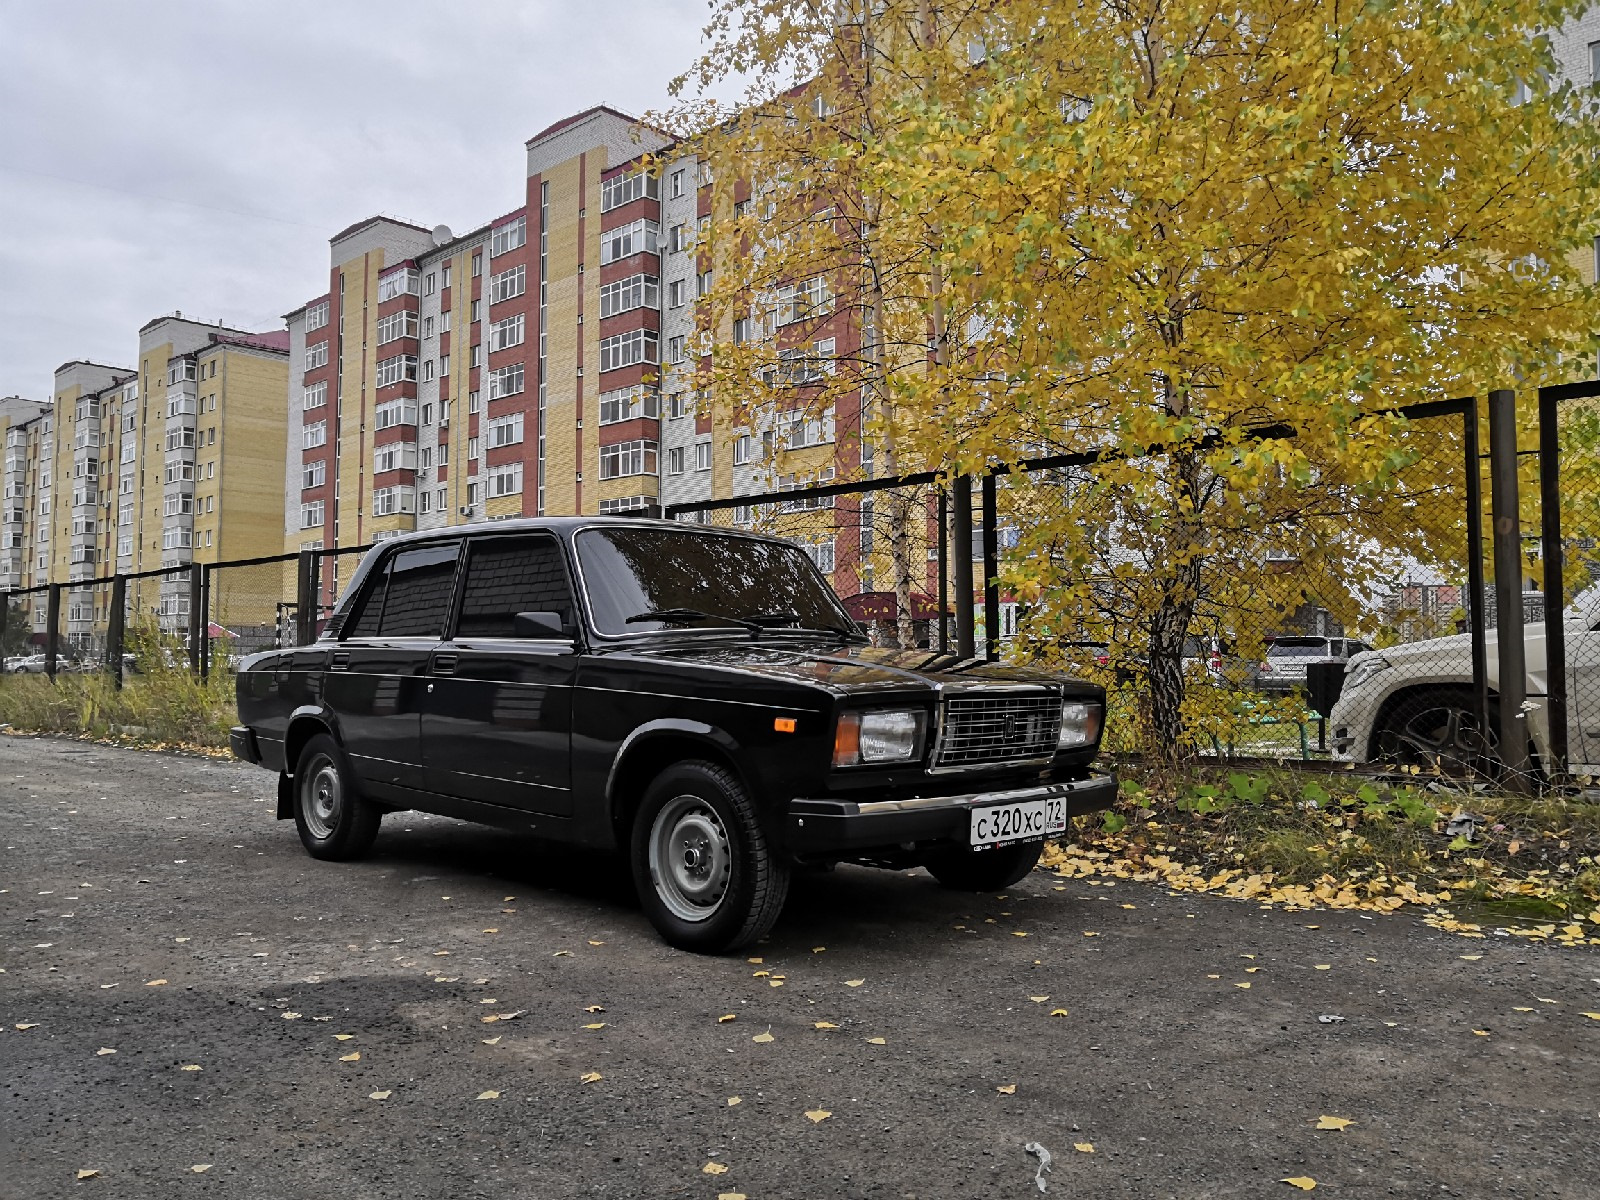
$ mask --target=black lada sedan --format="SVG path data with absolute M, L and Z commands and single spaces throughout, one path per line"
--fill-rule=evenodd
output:
M 870 648 L 813 563 L 796 545 L 778 539 L 667 521 L 568 518 L 493 522 L 396 537 L 368 552 L 317 643 L 246 659 L 237 678 L 240 724 L 231 733 L 235 755 L 279 773 L 278 817 L 293 818 L 307 852 L 321 859 L 353 859 L 370 849 L 384 813 L 414 809 L 525 831 L 541 838 L 627 852 L 644 909 L 667 942 L 698 951 L 727 951 L 764 935 L 779 915 L 794 868 L 847 861 L 897 868 L 924 866 L 944 885 L 977 891 L 1006 887 L 1033 869 L 1045 838 L 1064 832 L 1070 816 L 1110 806 L 1117 782 L 1093 769 L 1105 708 L 1100 688 L 1057 674 L 918 651 Z

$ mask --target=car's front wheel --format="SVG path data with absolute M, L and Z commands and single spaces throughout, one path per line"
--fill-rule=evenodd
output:
M 317 859 L 343 861 L 359 858 L 368 852 L 378 832 L 383 812 L 360 795 L 346 755 L 333 737 L 321 733 L 311 738 L 301 752 L 293 777 L 294 817 L 299 836 L 307 852 Z
M 939 851 L 923 864 L 939 883 L 948 888 L 964 891 L 993 891 L 1009 887 L 1022 879 L 1036 866 L 1044 844 L 1036 842 L 1018 844 L 985 851 L 975 851 L 961 846 Z
M 667 769 L 649 785 L 634 821 L 631 842 L 632 869 L 640 899 L 647 916 L 665 940 L 678 948 L 714 954 L 735 949 L 765 935 L 778 917 L 788 893 L 790 865 L 775 854 L 759 824 L 752 799 L 738 778 L 725 768 L 705 761 L 688 761 Z
M 1407 768 L 1416 767 L 1436 776 L 1463 782 L 1478 778 L 1497 778 L 1502 772 L 1495 729 L 1496 715 L 1492 703 L 1487 730 L 1479 718 L 1475 699 L 1468 689 L 1442 687 L 1411 693 L 1392 706 L 1385 715 L 1375 739 L 1378 760 Z

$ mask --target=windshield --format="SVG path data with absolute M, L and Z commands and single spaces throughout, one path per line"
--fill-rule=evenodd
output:
M 796 613 L 799 626 L 815 628 L 835 627 L 855 631 L 855 626 L 811 561 L 794 545 L 688 527 L 681 531 L 661 528 L 622 527 L 581 531 L 575 542 L 593 619 L 600 634 L 615 635 L 653 631 L 671 627 L 728 628 L 728 621 L 707 618 L 628 622 L 629 617 L 646 612 L 674 609 L 693 609 L 729 619 L 781 613 Z
M 1307 638 L 1277 638 L 1268 649 L 1268 657 L 1308 657 L 1325 656 L 1330 653 L 1328 639 L 1320 637 Z

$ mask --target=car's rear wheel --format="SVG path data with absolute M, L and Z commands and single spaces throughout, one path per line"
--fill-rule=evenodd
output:
M 1386 713 L 1376 736 L 1376 759 L 1405 768 L 1418 767 L 1428 774 L 1463 782 L 1478 778 L 1497 778 L 1504 772 L 1499 757 L 1495 715 L 1492 705 L 1487 730 L 1478 717 L 1476 701 L 1467 689 L 1436 688 L 1404 696 Z
M 766 934 L 777 919 L 788 892 L 790 866 L 773 852 L 758 822 L 752 800 L 737 777 L 723 767 L 705 761 L 687 761 L 667 769 L 649 785 L 635 819 L 631 839 L 631 861 L 636 885 L 645 913 L 665 940 L 678 948 L 714 954 L 738 948 Z
M 984 851 L 976 851 L 963 847 L 953 847 L 938 852 L 925 861 L 925 867 L 941 885 L 954 890 L 969 891 L 991 891 L 1009 887 L 1022 879 L 1036 866 L 1044 844 L 1035 841 Z
M 346 755 L 333 737 L 321 733 L 311 738 L 301 752 L 293 778 L 294 817 L 299 836 L 307 852 L 317 859 L 343 861 L 359 858 L 368 852 L 378 832 L 383 812 L 360 795 Z

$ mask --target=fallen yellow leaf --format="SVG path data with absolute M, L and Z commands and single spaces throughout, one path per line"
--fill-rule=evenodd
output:
M 1022 931 L 1013 931 L 1013 936 L 1018 937 L 1026 937 L 1030 935 L 1026 932 Z
M 332 1035 L 335 1039 L 341 1041 L 350 1040 L 356 1035 L 352 1035 L 345 1033 L 340 1033 Z
M 764 957 L 751 957 L 747 959 L 747 963 L 759 965 L 764 963 Z
M 807 1110 L 804 1115 L 814 1123 L 819 1123 L 827 1119 L 832 1115 L 830 1111 L 817 1109 L 819 1110 Z
M 1030 1001 L 1037 1003 L 1042 1003 L 1047 1001 L 1051 998 L 1047 995 L 1029 996 Z
M 880 1045 L 886 1045 L 886 1039 L 882 1037 L 875 1037 L 866 1039 L 869 1044 Z
M 586 1084 L 599 1081 L 604 1077 L 598 1072 L 589 1072 L 580 1077 L 580 1082 Z
M 591 1005 L 584 1008 L 584 1012 L 592 1014 L 601 1013 L 605 1011 L 604 1007 L 599 1005 Z
M 448 956 L 451 952 L 447 950 L 438 950 L 434 952 L 434 956 Z
M 146 986 L 162 986 L 167 984 L 169 980 L 162 978 L 146 982 Z
M 1475 1036 L 1483 1036 L 1485 1037 L 1490 1036 L 1489 1031 L 1478 1029 L 1473 1029 L 1472 1032 Z
M 1584 1012 L 1580 1014 L 1588 1019 L 1600 1020 L 1600 1013 L 1594 1012 Z
M 1010 1095 L 1015 1093 L 1017 1085 L 1014 1083 L 997 1086 L 996 1091 L 1002 1094 Z
M 202 1173 L 209 1170 L 213 1164 L 206 1163 L 208 1164 L 195 1164 L 189 1169 L 194 1173 Z
M 481 931 L 486 934 L 498 934 L 500 930 L 496 927 L 486 927 Z
M 784 986 L 785 980 L 777 978 L 768 979 L 769 986 L 775 988 Z
M 499 1016 L 491 1014 L 480 1018 L 480 1023 L 494 1023 L 500 1020 Z
M 113 1055 L 117 1053 L 116 1049 L 102 1047 L 96 1051 L 97 1056 Z
M 812 954 L 818 954 L 826 951 L 826 947 L 825 946 L 817 946 L 812 948 Z
M 727 1099 L 727 1106 L 732 1107 L 742 1103 L 742 1097 L 738 1096 L 732 1096 Z
M 1095 937 L 1100 936 L 1099 931 L 1084 931 L 1083 936 L 1088 937 Z
M 602 946 L 607 943 L 602 940 L 592 940 L 592 939 L 587 942 L 592 946 Z
M 202 1070 L 201 1066 L 197 1064 L 187 1064 L 180 1066 L 180 1070 L 191 1072 L 197 1072 Z
M 840 1028 L 837 1024 L 827 1021 L 819 1021 L 814 1024 L 814 1028 L 821 1030 L 830 1030 Z
M 1318 964 L 1313 967 L 1316 970 L 1322 971 L 1331 970 L 1331 964 Z
M 753 1036 L 751 1040 L 756 1043 L 770 1043 L 775 1040 L 773 1035 L 769 1031 Z
M 1233 985 L 1237 988 L 1248 990 L 1252 986 L 1250 982 L 1238 982 Z
M 752 978 L 765 978 L 769 977 L 771 973 L 766 970 L 759 970 L 752 974 Z
M 340 1057 L 340 1061 L 347 1062 L 351 1062 L 360 1061 L 361 1056 L 359 1051 L 357 1051 Z
M 82 1180 L 98 1176 L 101 1173 L 96 1169 L 81 1169 L 76 1172 L 76 1178 Z
M 1246 973 L 1255 973 L 1259 972 L 1263 968 L 1255 967 L 1244 968 Z
M 1463 960 L 1468 961 L 1477 961 L 1482 959 L 1483 955 L 1479 954 L 1473 954 L 1471 955 L 1462 955 L 1458 956 Z
M 717 1019 L 717 1023 L 725 1023 L 733 1021 L 737 1019 L 737 1014 L 731 1013 L 721 1015 Z
M 1530 1006 L 1514 1006 L 1512 1011 L 1523 1012 L 1529 1012 L 1536 1011 Z
M 1094 1153 L 1094 1147 L 1092 1143 L 1086 1142 L 1078 1142 L 1073 1144 L 1075 1150 L 1082 1153 Z
M 1310 1177 L 1304 1176 L 1300 1177 L 1290 1177 L 1279 1180 L 1303 1191 L 1312 1191 L 1317 1186 L 1315 1180 Z
M 1064 1008 L 1056 1008 L 1051 1011 L 1050 1016 L 1055 1017 L 1067 1017 L 1069 1014 L 1068 1010 Z
M 601 1022 L 583 1025 L 584 1030 L 599 1030 L 605 1028 L 607 1023 Z
M 369 1094 L 369 1099 L 381 1101 L 389 1098 L 392 1093 L 392 1090 L 380 1090 Z
M 861 986 L 865 983 L 865 979 L 857 979 L 855 980 L 848 980 L 844 982 L 847 987 L 855 988 Z
M 718 1194 L 717 1200 L 747 1200 L 746 1194 L 742 1193 L 727 1192 Z
M 495 1037 L 481 1040 L 483 1044 L 492 1045 L 498 1044 L 501 1039 L 500 1034 Z
M 729 1169 L 727 1165 L 712 1161 L 705 1164 L 702 1168 L 702 1172 L 709 1175 L 720 1175 L 726 1173 Z
M 298 1012 L 284 1012 L 279 1015 L 283 1018 L 281 1019 L 292 1020 L 298 1019 L 303 1015 Z
M 492 1100 L 500 1098 L 500 1092 L 496 1090 L 487 1090 L 478 1094 L 476 1100 Z
M 1319 1130 L 1341 1131 L 1355 1122 L 1351 1119 L 1322 1115 L 1314 1127 Z

